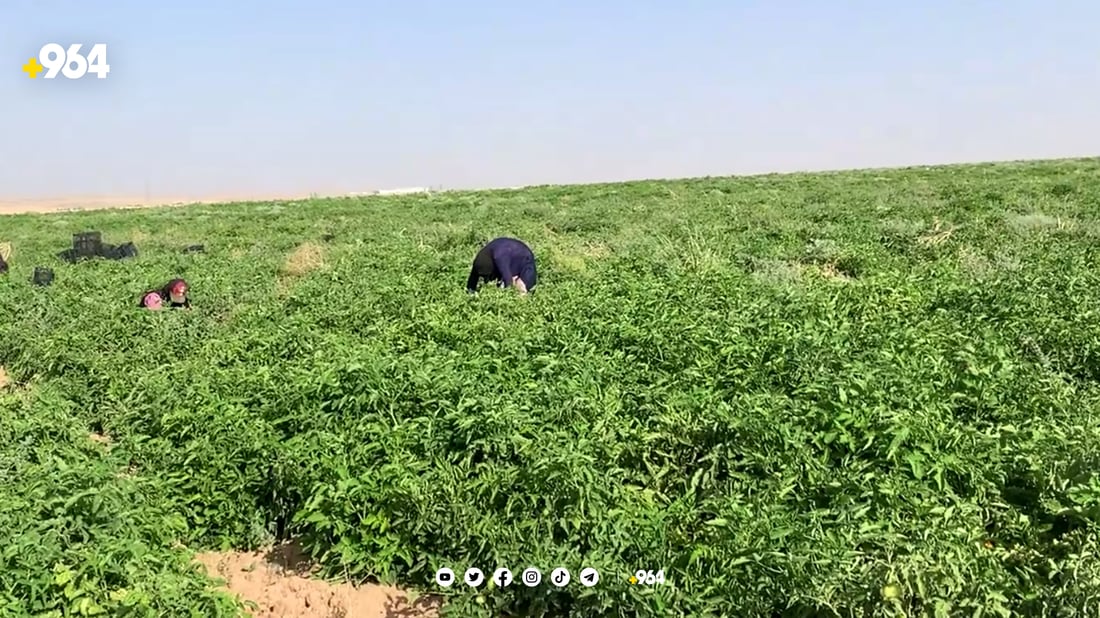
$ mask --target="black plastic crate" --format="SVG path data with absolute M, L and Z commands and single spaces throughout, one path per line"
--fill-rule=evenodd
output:
M 102 242 L 101 233 L 97 231 L 86 232 L 73 235 L 73 243 L 74 257 L 81 258 L 91 258 L 100 255 L 102 250 Z
M 32 280 L 35 285 L 42 286 L 48 286 L 54 281 L 54 274 L 51 269 L 44 267 L 35 267 Z

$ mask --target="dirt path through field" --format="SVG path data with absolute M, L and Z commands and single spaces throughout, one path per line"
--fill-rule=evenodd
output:
M 227 589 L 244 600 L 256 603 L 258 609 L 252 611 L 253 618 L 437 618 L 440 604 L 437 599 L 422 597 L 413 602 L 409 601 L 406 593 L 396 588 L 378 585 L 353 586 L 345 583 L 336 584 L 309 577 L 310 567 L 294 544 L 283 544 L 267 552 L 208 552 L 197 555 L 196 560 L 203 565 L 211 576 L 226 580 Z

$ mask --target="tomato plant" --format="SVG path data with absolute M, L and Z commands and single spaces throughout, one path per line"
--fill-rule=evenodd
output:
M 1100 278 L 1095 249 L 1100 238 L 1100 161 L 1092 160 L 653 182 L 497 191 L 6 217 L 2 233 L 18 250 L 0 284 L 0 362 L 12 383 L 0 392 L 0 606 L 10 615 L 231 615 L 240 610 L 188 564 L 188 549 L 261 546 L 281 538 L 297 538 L 329 576 L 382 580 L 433 593 L 436 567 L 598 568 L 599 586 L 444 590 L 451 615 L 702 616 L 799 615 L 1080 615 L 1100 603 L 1100 425 Z M 540 286 L 529 298 L 489 287 L 473 298 L 464 292 L 465 275 L 479 244 L 505 233 L 526 240 L 539 256 Z M 62 264 L 53 257 L 71 233 L 87 228 L 115 239 L 141 237 L 139 258 Z M 140 291 L 176 275 L 191 282 L 193 311 L 145 312 L 134 308 Z M 625 578 L 639 570 L 664 570 L 661 586 L 630 586 Z M 28 284 L 33 265 L 54 267 L 57 278 L 48 289 Z M 308 241 L 312 262 L 288 263 Z M 199 242 L 205 253 L 181 252 Z

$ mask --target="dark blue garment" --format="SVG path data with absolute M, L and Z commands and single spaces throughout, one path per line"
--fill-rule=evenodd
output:
M 475 257 L 466 287 L 468 292 L 475 293 L 481 279 L 488 282 L 499 281 L 501 287 L 511 287 L 513 277 L 517 276 L 524 282 L 528 291 L 532 291 L 538 281 L 534 255 L 530 248 L 521 241 L 513 238 L 501 237 L 493 240 L 484 246 Z

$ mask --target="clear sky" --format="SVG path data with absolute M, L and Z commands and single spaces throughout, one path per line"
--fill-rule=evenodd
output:
M 407 186 L 481 187 L 1066 156 L 1100 155 L 1100 3 L 1095 0 L 770 0 L 427 1 L 153 0 L 0 0 L 0 198 L 85 194 L 164 195 L 360 191 Z M 47 42 L 108 43 L 108 79 L 30 80 L 19 68 Z

